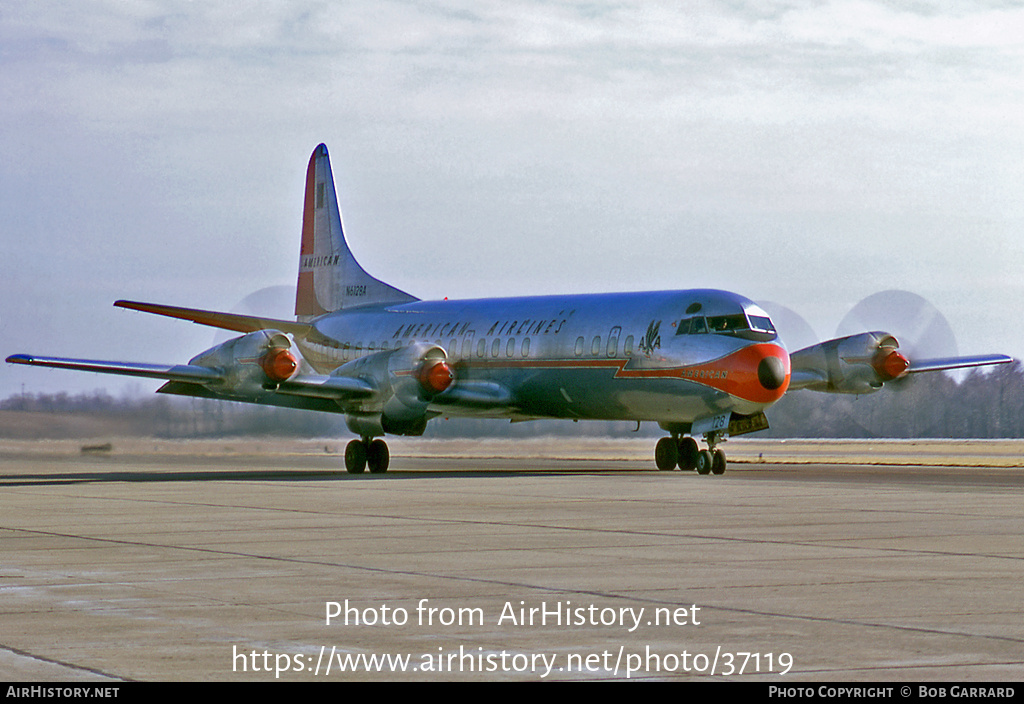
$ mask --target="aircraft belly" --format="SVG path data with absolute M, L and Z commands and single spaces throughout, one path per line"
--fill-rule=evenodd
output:
M 677 379 L 639 379 L 617 378 L 606 370 L 543 370 L 515 379 L 513 375 L 504 375 L 503 383 L 514 389 L 515 406 L 520 413 L 531 416 L 561 418 L 605 420 L 687 421 L 730 408 L 732 398 L 718 390 Z

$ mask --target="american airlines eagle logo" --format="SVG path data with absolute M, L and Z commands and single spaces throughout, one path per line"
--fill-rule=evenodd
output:
M 652 354 L 654 350 L 660 348 L 660 329 L 661 321 L 653 321 L 652 319 L 643 338 L 638 345 L 638 348 L 648 357 Z

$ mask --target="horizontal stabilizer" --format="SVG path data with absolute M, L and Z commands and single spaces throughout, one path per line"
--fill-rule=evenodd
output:
M 187 320 L 197 324 L 245 333 L 267 329 L 275 329 L 301 337 L 308 335 L 313 329 L 310 324 L 292 321 L 180 307 L 165 305 L 122 300 L 117 300 L 113 306 Z
M 193 365 L 165 365 L 108 361 L 85 360 L 53 357 L 41 357 L 23 354 L 10 355 L 6 360 L 8 363 L 85 371 L 197 383 L 209 383 L 221 379 L 222 375 L 219 371 L 205 367 Z

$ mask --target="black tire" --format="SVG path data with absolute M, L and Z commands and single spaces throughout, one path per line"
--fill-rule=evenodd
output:
M 720 449 L 716 449 L 712 456 L 712 461 L 711 470 L 714 475 L 722 475 L 726 470 L 727 463 L 725 453 Z
M 694 470 L 697 465 L 697 456 L 699 452 L 699 448 L 696 441 L 691 437 L 686 437 L 679 440 L 678 459 L 678 464 L 680 469 L 690 471 Z
M 346 471 L 351 474 L 360 474 L 365 470 L 367 461 L 367 444 L 360 440 L 353 440 L 347 445 L 345 453 L 345 463 Z
M 712 458 L 711 453 L 707 450 L 703 450 L 698 453 L 696 468 L 697 474 L 706 475 L 712 470 Z
M 390 459 L 389 450 L 384 440 L 376 439 L 369 444 L 367 451 L 367 463 L 370 473 L 378 474 L 386 472 L 388 468 Z
M 666 471 L 674 469 L 676 467 L 678 455 L 677 445 L 674 439 L 670 438 L 662 438 L 657 442 L 655 450 L 655 463 L 659 470 Z

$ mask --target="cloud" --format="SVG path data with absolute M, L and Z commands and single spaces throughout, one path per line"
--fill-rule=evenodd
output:
M 837 309 L 877 289 L 923 285 L 950 297 L 973 281 L 998 301 L 1024 303 L 1014 271 L 1024 258 L 1014 233 L 1024 217 L 1021 64 L 1024 9 L 1012 3 L 750 2 L 372 2 L 204 3 L 184 1 L 10 2 L 0 13 L 0 212 L 6 232 L 0 275 L 6 292 L 46 311 L 20 314 L 4 345 L 39 335 L 26 321 L 51 316 L 54 329 L 89 338 L 78 323 L 116 297 L 133 295 L 204 307 L 229 306 L 253 290 L 293 279 L 301 174 L 312 146 L 328 141 L 354 247 L 368 269 L 418 294 L 442 296 L 719 285 L 784 303 Z M 143 355 L 156 362 L 186 356 L 197 333 L 174 328 L 164 346 Z M 451 258 L 450 272 L 424 267 L 441 245 Z M 127 340 L 139 316 L 112 322 Z M 961 246 L 965 231 L 978 246 Z

